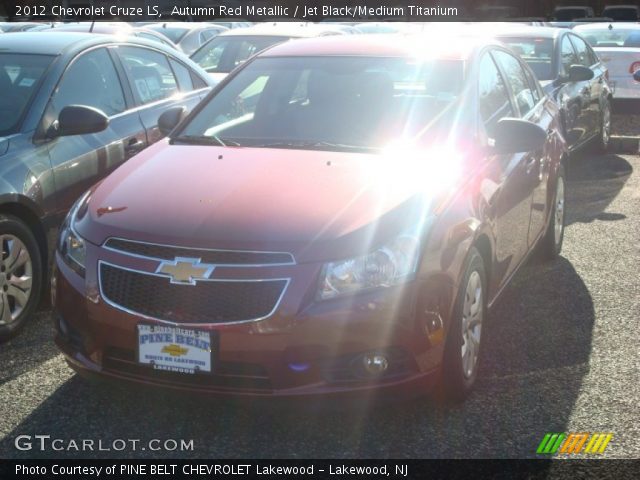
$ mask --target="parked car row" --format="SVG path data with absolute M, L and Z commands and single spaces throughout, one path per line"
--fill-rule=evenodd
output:
M 351 35 L 334 25 L 292 25 L 287 29 L 269 25 L 227 30 L 209 39 L 189 58 L 169 45 L 136 36 L 52 31 L 0 35 L 0 92 L 0 148 L 0 339 L 8 339 L 24 326 L 50 284 L 57 343 L 71 366 L 83 374 L 209 393 L 260 396 L 289 396 L 424 390 L 441 377 L 451 399 L 463 399 L 473 388 L 483 347 L 482 328 L 492 306 L 520 266 L 535 252 L 549 260 L 560 254 L 563 237 L 567 156 L 589 143 L 605 149 L 609 140 L 612 91 L 606 69 L 592 46 L 578 32 L 544 27 L 449 27 L 414 35 Z M 201 31 L 193 25 L 182 36 Z

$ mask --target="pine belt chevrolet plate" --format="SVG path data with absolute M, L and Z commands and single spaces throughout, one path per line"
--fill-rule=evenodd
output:
M 138 363 L 146 365 L 151 365 L 154 369 L 191 374 L 198 372 L 211 373 L 211 336 L 209 332 L 200 331 L 169 326 L 150 325 L 140 324 L 138 328 Z

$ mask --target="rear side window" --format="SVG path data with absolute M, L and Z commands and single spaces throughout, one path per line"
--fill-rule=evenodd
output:
M 130 81 L 135 97 L 140 104 L 147 104 L 168 98 L 178 92 L 178 84 L 165 55 L 153 50 L 137 47 L 120 47 L 118 51 Z
M 176 60 L 170 58 L 169 61 L 177 80 L 180 91 L 184 92 L 188 92 L 193 90 L 193 84 L 190 73 L 189 69 Z
M 506 80 L 510 86 L 518 108 L 521 117 L 525 116 L 532 110 L 536 103 L 535 99 L 528 80 L 520 63 L 515 57 L 503 51 L 498 50 L 493 52 L 497 62 L 500 64 L 506 77 Z
M 514 116 L 514 114 L 506 85 L 497 67 L 492 58 L 489 54 L 484 54 L 480 62 L 479 71 L 479 104 L 480 114 L 488 134 L 491 138 L 495 133 L 496 124 L 501 118 Z
M 52 97 L 51 104 L 56 115 L 65 107 L 71 105 L 82 105 L 97 108 L 109 116 L 121 113 L 126 109 L 125 99 L 120 81 L 110 56 L 106 49 L 102 48 L 80 55 L 65 72 L 59 85 Z

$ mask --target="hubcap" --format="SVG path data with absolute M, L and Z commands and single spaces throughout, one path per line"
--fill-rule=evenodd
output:
M 463 309 L 462 330 L 463 342 L 461 350 L 463 370 L 465 378 L 470 378 L 475 371 L 478 358 L 481 336 L 483 308 L 483 299 L 482 284 L 480 275 L 477 271 L 473 271 L 469 277 L 468 283 L 466 288 Z
M 24 309 L 30 297 L 32 286 L 32 262 L 27 249 L 21 240 L 10 234 L 0 235 L 0 325 L 7 325 L 15 322 Z
M 561 240 L 564 223 L 564 181 L 562 177 L 558 177 L 557 183 L 556 198 L 555 212 L 554 219 L 554 224 L 555 244 L 558 245 Z
M 610 137 L 611 123 L 611 115 L 610 108 L 607 103 L 603 111 L 602 118 L 602 142 L 604 146 L 608 145 Z

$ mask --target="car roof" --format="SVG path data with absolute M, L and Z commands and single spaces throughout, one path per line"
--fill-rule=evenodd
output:
M 204 28 L 216 28 L 224 30 L 227 28 L 225 26 L 210 23 L 202 22 L 158 22 L 153 24 L 143 25 L 147 28 L 167 28 L 165 29 L 176 28 L 194 30 Z
M 157 42 L 131 36 L 124 37 L 111 35 L 97 35 L 92 33 L 74 32 L 60 32 L 41 31 L 37 32 L 18 32 L 0 36 L 0 53 L 15 53 L 49 55 L 56 56 L 60 55 L 73 54 L 97 45 L 118 43 L 135 44 L 156 48 L 166 48 L 168 52 L 172 49 Z
M 87 33 L 71 32 L 54 32 L 42 31 L 40 32 L 19 32 L 13 33 L 0 37 L 0 52 L 9 53 L 41 54 L 46 55 L 59 55 L 71 47 L 77 47 L 81 49 L 92 44 L 97 44 L 106 43 L 106 37 Z
M 543 26 L 516 26 L 512 25 L 501 28 L 497 28 L 492 35 L 498 37 L 514 36 L 527 38 L 532 37 L 555 39 L 569 30 Z
M 289 22 L 267 22 L 248 27 L 233 29 L 224 32 L 219 36 L 236 36 L 241 35 L 250 36 L 274 36 L 294 38 L 305 38 L 318 36 L 328 33 L 338 33 L 338 28 L 327 25 L 319 25 L 307 23 Z
M 608 22 L 603 22 L 591 24 L 578 25 L 573 29 L 579 31 L 588 30 L 596 30 L 607 29 L 611 30 L 618 29 L 640 29 L 640 24 L 632 22 Z
M 293 56 L 374 56 L 432 58 L 466 60 L 478 47 L 493 43 L 487 39 L 459 38 L 457 42 L 453 36 L 444 43 L 441 37 L 434 37 L 430 39 L 428 35 L 414 34 L 410 35 L 396 34 L 354 35 L 319 37 L 298 40 L 279 44 L 262 52 L 259 56 L 266 57 Z M 440 38 L 440 43 L 434 42 L 436 38 Z M 427 44 L 433 48 L 425 47 Z

